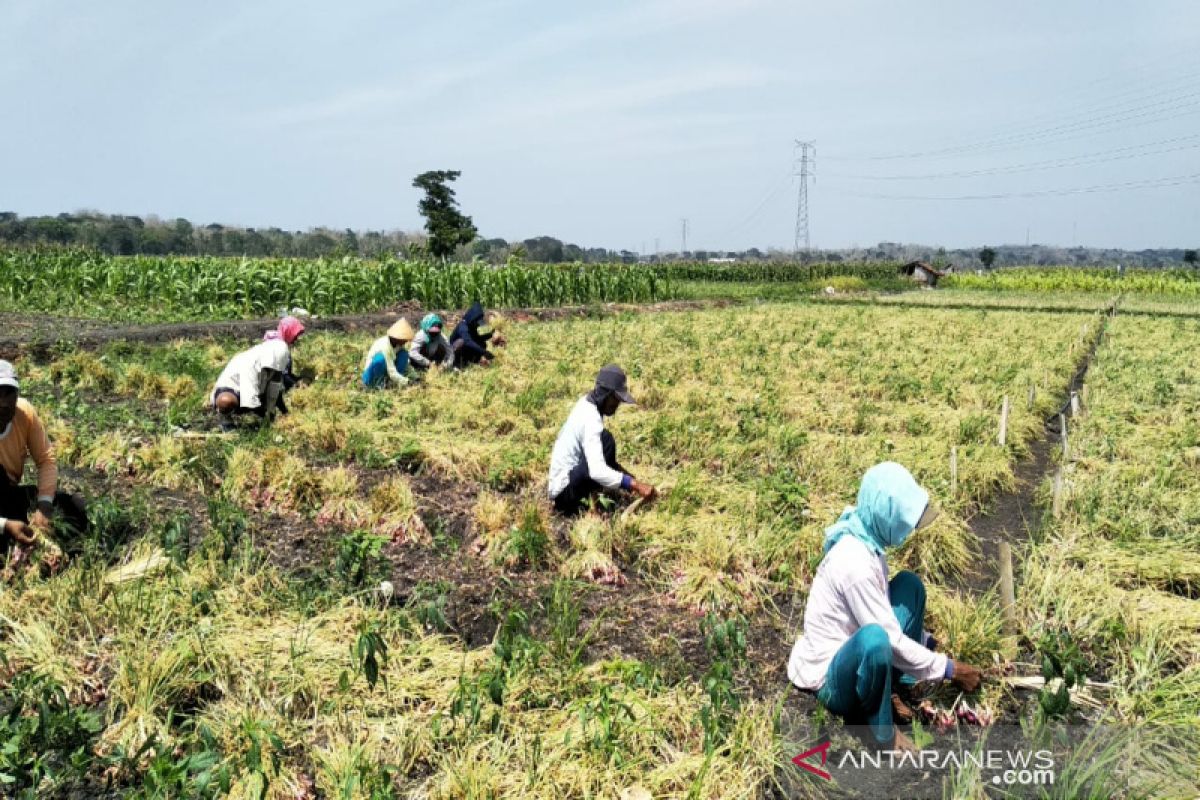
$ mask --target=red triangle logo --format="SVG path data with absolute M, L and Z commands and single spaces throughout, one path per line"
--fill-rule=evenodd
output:
M 792 763 L 820 777 L 825 780 L 831 780 L 832 777 L 830 773 L 806 761 L 809 757 L 819 753 L 821 767 L 826 764 L 829 749 L 831 745 L 831 741 L 826 741 L 796 756 L 792 759 Z

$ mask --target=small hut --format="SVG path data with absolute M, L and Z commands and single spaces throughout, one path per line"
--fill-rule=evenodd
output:
M 939 279 L 949 272 L 940 270 L 925 261 L 915 260 L 904 265 L 901 269 L 902 274 L 906 275 L 918 283 L 930 286 L 936 286 Z

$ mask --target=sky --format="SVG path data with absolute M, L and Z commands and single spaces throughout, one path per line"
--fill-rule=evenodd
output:
M 793 248 L 797 207 L 796 140 L 815 141 L 815 176 L 808 185 L 811 244 L 819 248 L 860 246 L 885 241 L 961 247 L 1025 243 L 1135 248 L 1200 245 L 1200 5 L 1191 0 L 1120 3 L 1109 0 L 1014 0 L 1004 3 L 757 0 L 608 0 L 602 3 L 483 0 L 479 2 L 251 2 L 160 3 L 0 0 L 0 209 L 31 215 L 86 209 L 258 227 L 418 230 L 422 223 L 411 178 L 427 169 L 461 169 L 457 196 L 484 236 L 513 240 L 548 234 L 576 244 L 646 252 L 679 250 L 685 218 L 688 249 Z

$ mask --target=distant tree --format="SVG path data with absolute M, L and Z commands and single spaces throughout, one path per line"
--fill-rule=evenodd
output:
M 448 184 L 460 176 L 462 172 L 455 170 L 426 171 L 414 178 L 412 186 L 424 190 L 425 196 L 419 203 L 419 211 L 426 219 L 425 228 L 429 235 L 428 246 L 431 255 L 443 258 L 452 255 L 458 246 L 468 244 L 475 238 L 477 231 L 470 217 L 463 215 L 459 210 L 454 191 Z
M 530 261 L 541 263 L 561 263 L 564 258 L 564 250 L 563 243 L 554 237 L 546 236 L 534 237 L 523 242 Z
M 1183 261 L 1191 267 L 1195 268 L 1198 261 L 1198 256 L 1197 251 L 1193 249 L 1189 249 L 1184 252 L 1183 257 Z
M 985 247 L 980 250 L 978 255 L 979 259 L 986 269 L 990 269 L 994 263 L 997 255 L 996 251 L 990 247 Z

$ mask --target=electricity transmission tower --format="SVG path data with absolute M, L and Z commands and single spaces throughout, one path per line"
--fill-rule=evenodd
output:
M 794 252 L 797 256 L 801 251 L 801 246 L 806 256 L 810 253 L 809 218 L 807 185 L 810 174 L 815 178 L 815 170 L 816 156 L 815 141 L 807 141 L 795 140 L 795 148 L 800 151 L 797 159 L 796 174 L 799 178 L 794 246 Z
M 688 222 L 688 218 L 683 218 L 681 221 L 681 256 L 687 252 L 687 244 Z

